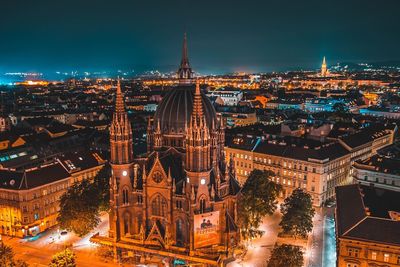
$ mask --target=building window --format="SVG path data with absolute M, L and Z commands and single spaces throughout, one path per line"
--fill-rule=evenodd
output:
M 388 253 L 384 253 L 384 262 L 389 262 L 390 256 L 390 254 Z
M 129 196 L 128 189 L 123 189 L 123 204 L 125 205 L 129 204 Z
M 157 195 L 153 200 L 151 204 L 152 210 L 152 215 L 157 216 L 164 216 L 166 215 L 167 207 L 167 203 L 165 199 L 161 195 Z
M 182 209 L 182 201 L 178 200 L 176 202 L 176 208 L 178 209 Z
M 138 195 L 137 197 L 137 201 L 140 205 L 141 204 L 143 203 L 143 199 L 142 195 Z
M 200 201 L 200 213 L 204 213 L 206 209 L 206 201 L 203 197 Z
M 371 258 L 372 260 L 376 260 L 377 258 L 377 252 L 373 251 L 371 254 Z

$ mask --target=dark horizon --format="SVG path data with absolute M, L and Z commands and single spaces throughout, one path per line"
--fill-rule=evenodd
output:
M 119 0 L 113 1 L 56 1 L 44 0 L 32 2 L 16 1 L 2 2 L 3 13 L 0 19 L 0 35 L 3 39 L 0 43 L 0 71 L 38 71 L 42 72 L 69 71 L 90 71 L 144 69 L 158 69 L 162 71 L 175 71 L 179 64 L 183 33 L 187 31 L 190 62 L 194 70 L 203 73 L 225 73 L 238 71 L 255 72 L 265 72 L 298 69 L 318 69 L 325 55 L 329 66 L 339 62 L 377 62 L 396 61 L 400 59 L 400 51 L 396 48 L 400 38 L 398 31 L 400 20 L 396 13 L 400 6 L 400 1 L 385 1 L 385 5 L 381 5 L 375 1 L 336 1 L 331 3 L 313 0 L 305 2 L 295 1 L 287 1 L 284 5 L 275 1 L 255 1 L 247 2 L 235 1 L 223 2 L 203 1 L 199 4 L 181 1 L 149 3 Z

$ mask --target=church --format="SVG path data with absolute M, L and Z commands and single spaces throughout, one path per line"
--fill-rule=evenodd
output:
M 110 128 L 110 142 L 112 175 L 110 179 L 110 228 L 108 237 L 96 236 L 92 237 L 92 241 L 112 246 L 116 260 L 131 256 L 144 263 L 156 258 L 163 259 L 164 265 L 179 263 L 183 265 L 195 264 L 203 266 L 223 266 L 225 261 L 233 255 L 233 249 L 239 241 L 239 231 L 236 223 L 237 198 L 240 191 L 240 186 L 235 177 L 234 166 L 225 162 L 224 147 L 225 137 L 223 120 L 217 116 L 216 111 L 206 95 L 202 93 L 199 83 L 195 78 L 188 59 L 186 34 L 183 43 L 181 64 L 177 73 L 179 84 L 166 94 L 157 108 L 154 118 L 149 119 L 147 129 L 147 154 L 139 156 L 134 153 L 131 124 L 125 109 L 123 95 L 119 81 L 117 88 L 115 110 Z

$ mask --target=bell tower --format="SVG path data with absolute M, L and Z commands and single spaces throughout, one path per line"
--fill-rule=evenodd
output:
M 207 125 L 202 105 L 202 99 L 200 91 L 200 86 L 197 80 L 196 87 L 194 97 L 193 109 L 190 120 L 189 125 L 187 129 L 186 140 L 186 170 L 193 172 L 199 172 L 210 171 L 211 167 L 211 144 L 209 127 Z
M 132 192 L 134 175 L 132 129 L 124 105 L 123 94 L 122 96 L 120 81 L 118 80 L 116 95 L 116 99 L 115 110 L 110 128 L 110 142 L 111 158 L 110 162 L 112 170 L 112 175 L 110 181 L 110 227 L 109 236 L 113 238 L 117 241 L 123 236 L 132 232 L 131 223 L 133 214 L 131 214 L 130 209 L 132 202 Z

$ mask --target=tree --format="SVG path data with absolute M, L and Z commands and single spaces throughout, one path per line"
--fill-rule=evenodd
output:
M 0 266 L 13 266 L 14 258 L 14 254 L 11 247 L 7 246 L 1 241 L 0 242 Z
M 109 164 L 108 163 L 98 172 L 99 173 L 95 176 L 93 186 L 97 189 L 99 202 L 99 211 L 108 211 L 109 209 L 110 197 L 110 189 L 109 184 L 111 173 L 111 168 Z
M 78 236 L 84 236 L 94 229 L 100 223 L 100 212 L 108 210 L 109 206 L 109 173 L 110 169 L 108 164 L 96 175 L 92 183 L 88 178 L 74 184 L 64 193 L 60 199 L 60 211 L 58 215 L 57 220 L 61 228 L 64 229 L 75 232 Z
M 270 260 L 268 262 L 267 266 L 270 267 L 302 267 L 304 263 L 303 257 L 303 253 L 300 248 L 301 247 L 289 245 L 284 244 L 280 246 L 277 246 L 273 249 Z
M 278 195 L 281 190 L 281 186 L 271 181 L 270 177 L 275 175 L 270 171 L 263 171 L 255 169 L 251 172 L 242 189 L 238 207 L 238 221 L 242 236 L 245 240 L 260 236 L 264 233 L 258 229 L 264 216 L 268 215 L 272 215 L 277 208 L 277 200 Z
M 280 224 L 284 233 L 287 234 L 292 234 L 296 238 L 297 236 L 306 237 L 309 232 L 311 231 L 313 226 L 312 219 L 315 213 L 315 211 L 312 205 L 312 200 L 311 195 L 297 187 L 289 197 L 285 199 L 283 204 L 281 206 L 281 211 L 283 215 Z
M 11 247 L 4 244 L 4 242 L 0 240 L 0 266 L 5 267 L 28 267 L 28 264 L 23 261 L 14 259 L 14 253 Z
M 65 194 L 63 194 L 60 200 L 60 211 L 58 215 L 57 220 L 61 228 L 66 230 L 73 231 L 80 236 L 84 236 L 97 226 L 100 221 L 99 215 L 98 196 L 91 182 L 85 179 L 80 182 L 76 183 L 69 188 Z
M 75 256 L 75 254 L 71 251 L 68 249 L 66 249 L 54 255 L 49 265 L 49 267 L 76 267 Z

